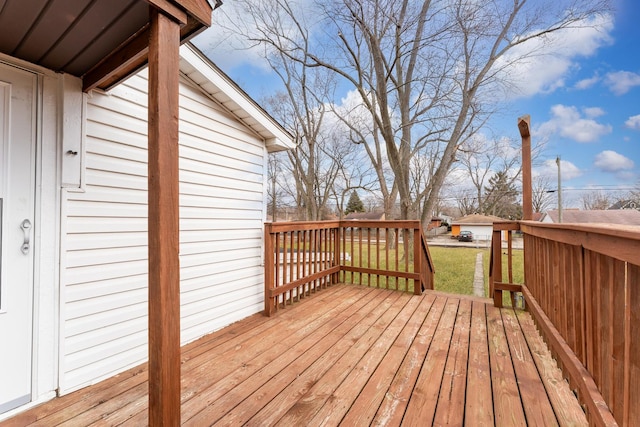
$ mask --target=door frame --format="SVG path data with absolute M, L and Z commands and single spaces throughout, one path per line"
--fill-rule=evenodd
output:
M 60 311 L 60 282 L 59 277 L 60 251 L 60 198 L 61 152 L 64 135 L 62 131 L 64 120 L 60 112 L 61 75 L 7 55 L 0 54 L 0 64 L 35 74 L 37 79 L 35 99 L 36 104 L 35 143 L 35 167 L 33 243 L 33 267 L 32 314 L 33 320 L 32 349 L 31 402 L 0 415 L 0 420 L 6 419 L 25 409 L 55 397 L 58 386 Z

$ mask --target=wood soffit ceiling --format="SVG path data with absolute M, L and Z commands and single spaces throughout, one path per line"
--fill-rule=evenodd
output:
M 163 10 L 173 17 L 180 15 L 187 18 L 181 27 L 181 38 L 184 42 L 211 24 L 211 5 L 205 0 L 12 0 L 0 0 L 0 52 L 58 72 L 64 72 L 83 78 L 84 91 L 97 87 L 107 89 L 146 65 L 147 60 L 150 4 Z M 222 3 L 217 0 L 216 7 Z

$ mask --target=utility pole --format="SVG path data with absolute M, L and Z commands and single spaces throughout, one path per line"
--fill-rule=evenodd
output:
M 558 170 L 558 186 L 557 190 L 558 198 L 558 222 L 562 224 L 562 198 L 561 177 L 561 160 L 559 154 L 556 159 L 556 162 Z

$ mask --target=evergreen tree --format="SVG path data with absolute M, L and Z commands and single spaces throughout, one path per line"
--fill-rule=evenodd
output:
M 355 212 L 363 212 L 365 211 L 363 203 L 359 197 L 356 191 L 353 191 L 350 196 L 344 213 L 347 215 L 350 213 Z
M 506 171 L 499 171 L 489 179 L 488 186 L 485 187 L 485 196 L 482 210 L 485 214 L 492 215 L 507 219 L 520 219 L 522 215 L 522 208 L 516 199 L 519 193 Z

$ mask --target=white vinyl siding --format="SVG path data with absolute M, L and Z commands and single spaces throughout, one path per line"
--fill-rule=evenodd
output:
M 61 392 L 66 393 L 119 372 L 147 360 L 147 110 L 146 75 L 139 74 L 107 94 L 96 92 L 89 97 L 87 109 L 85 153 L 85 192 L 63 191 L 62 326 Z M 181 83 L 180 110 L 180 253 L 181 275 L 181 338 L 183 344 L 263 309 L 263 270 L 261 266 L 263 220 L 265 145 L 247 127 L 186 81 Z

